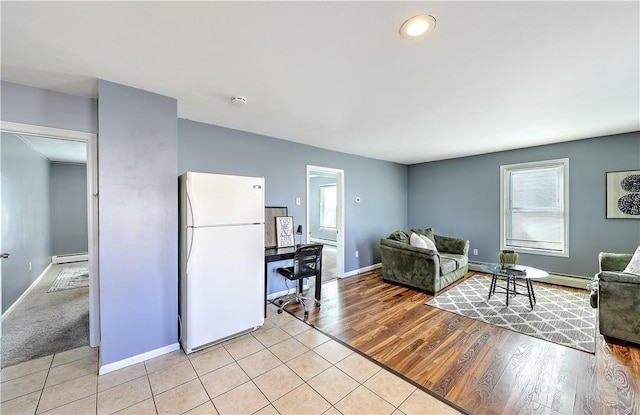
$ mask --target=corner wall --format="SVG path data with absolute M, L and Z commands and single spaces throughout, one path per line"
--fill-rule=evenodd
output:
M 87 179 L 87 172 L 85 164 L 50 163 L 50 186 L 52 255 L 59 255 L 83 253 L 88 253 L 88 234 Z
M 178 333 L 178 242 L 177 101 L 170 98 L 101 80 L 99 84 L 98 124 L 100 133 L 98 143 L 99 167 L 99 209 L 100 231 L 99 235 L 101 362 L 102 367 L 115 363 L 122 366 L 129 364 L 121 361 L 150 353 L 164 353 L 170 348 L 177 349 Z

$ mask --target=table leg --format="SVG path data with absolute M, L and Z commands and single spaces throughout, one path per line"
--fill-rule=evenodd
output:
M 314 278 L 316 279 L 315 284 L 315 299 L 317 300 L 316 305 L 318 307 L 320 306 L 321 294 L 321 289 L 322 281 L 321 272 L 319 272 L 317 276 Z
M 533 306 L 534 302 L 533 297 L 533 288 L 531 282 L 531 280 L 527 279 L 526 280 L 526 285 L 528 293 L 528 296 L 530 304 L 531 309 L 533 310 Z
M 507 280 L 506 285 L 507 289 L 506 290 L 506 305 L 508 308 L 509 304 L 510 288 L 511 281 L 511 277 L 507 276 Z
M 530 285 L 531 289 L 531 295 L 533 299 L 533 300 L 534 305 L 537 301 L 536 300 L 534 288 L 531 280 L 529 279 L 527 280 Z
M 488 296 L 488 298 L 489 300 L 494 293 L 496 284 L 497 276 L 498 275 L 494 274 L 493 273 Z

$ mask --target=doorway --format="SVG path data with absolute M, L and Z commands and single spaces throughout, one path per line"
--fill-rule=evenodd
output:
M 307 241 L 324 244 L 323 255 L 322 278 L 323 282 L 340 277 L 344 274 L 344 170 L 318 166 L 307 165 L 306 179 L 307 183 L 306 207 Z
M 51 263 L 40 276 L 39 281 L 35 281 L 22 295 L 26 298 L 31 290 L 38 286 L 37 284 L 50 277 L 51 272 L 58 272 L 62 266 L 72 267 L 79 264 L 71 261 L 84 259 L 89 271 L 88 305 L 89 309 L 88 325 L 89 333 L 89 346 L 94 347 L 99 345 L 99 316 L 97 240 L 97 165 L 96 138 L 95 134 L 32 125 L 7 122 L 1 122 L 0 127 L 2 134 L 19 138 L 25 148 L 31 148 L 35 154 L 40 153 L 44 159 L 51 159 L 42 153 L 46 150 L 38 151 L 38 143 L 45 147 L 54 147 L 47 150 L 53 152 L 71 149 L 72 154 L 82 150 L 86 165 L 86 206 L 87 254 L 82 257 L 73 258 L 62 256 L 51 258 Z M 63 163 L 51 163 L 51 171 L 52 177 L 75 167 L 76 172 L 79 166 L 62 166 Z M 20 211 L 12 213 L 13 221 L 21 221 Z M 0 252 L 8 246 L 0 239 Z M 15 261 L 20 260 L 20 253 L 16 250 Z M 0 279 L 9 277 L 3 274 L 0 266 Z M 11 252 L 6 252 L 11 256 L 1 261 L 8 261 L 12 259 Z M 9 311 L 9 304 L 5 304 L 3 308 Z M 21 297 L 12 304 L 20 303 Z M 9 315 L 12 313 L 3 313 L 3 322 L 5 314 Z M 50 249 L 56 243 L 52 241 Z M 3 217 L 8 212 L 2 212 Z M 2 229 L 0 224 L 0 234 L 2 234 Z M 60 264 L 53 264 L 59 260 Z M 73 246 L 67 249 L 74 250 Z

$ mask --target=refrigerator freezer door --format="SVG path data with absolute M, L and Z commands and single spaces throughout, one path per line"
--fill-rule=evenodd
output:
M 243 224 L 264 223 L 264 177 L 250 177 L 188 172 L 186 176 L 186 182 L 188 210 L 188 226 L 214 226 L 234 224 Z
M 192 246 L 186 266 L 187 277 L 182 281 L 181 302 L 181 314 L 183 329 L 183 347 L 187 353 L 205 345 L 262 325 L 264 321 L 264 225 L 247 225 L 243 226 L 195 228 L 189 230 Z

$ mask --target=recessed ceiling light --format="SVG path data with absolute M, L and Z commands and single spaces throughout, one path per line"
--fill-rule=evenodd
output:
M 400 29 L 400 34 L 403 38 L 408 39 L 412 39 L 423 38 L 428 34 L 435 28 L 436 22 L 435 18 L 430 15 L 418 15 L 420 16 L 415 16 L 409 19 L 403 23 Z

